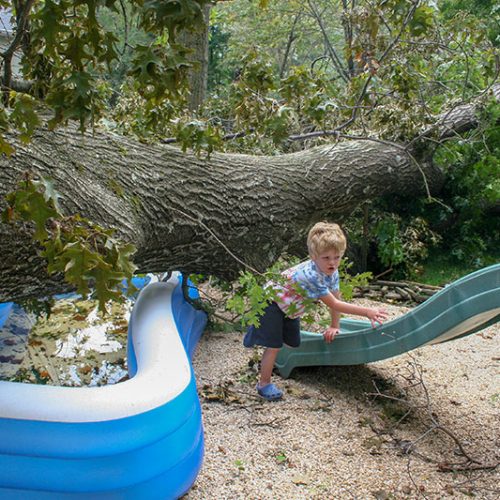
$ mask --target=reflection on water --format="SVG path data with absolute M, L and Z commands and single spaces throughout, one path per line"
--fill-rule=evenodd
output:
M 58 338 L 55 343 L 56 345 L 56 356 L 63 358 L 75 358 L 84 356 L 90 351 L 96 351 L 101 353 L 114 352 L 122 348 L 122 344 L 115 340 L 110 339 L 107 334 L 114 329 L 114 324 L 112 320 L 101 322 L 99 320 L 97 307 L 95 307 L 84 320 L 89 326 L 81 328 L 67 334 L 65 338 Z M 124 319 L 128 322 L 130 314 L 126 309 Z M 118 320 L 114 316 L 113 320 Z M 119 321 L 123 320 L 120 316 Z
M 28 334 L 35 323 L 35 319 L 33 315 L 27 314 L 18 304 L 13 304 L 6 313 L 8 317 L 0 331 L 0 379 L 9 379 L 15 376 L 19 369 L 26 355 Z
M 13 305 L 7 320 L 0 330 L 0 379 L 20 382 L 72 386 L 88 385 L 92 386 L 116 383 L 127 378 L 126 351 L 128 323 L 133 301 L 127 300 L 122 303 L 109 304 L 108 313 L 104 318 L 98 311 L 97 302 L 76 296 L 57 300 L 49 317 L 36 318 L 17 305 Z

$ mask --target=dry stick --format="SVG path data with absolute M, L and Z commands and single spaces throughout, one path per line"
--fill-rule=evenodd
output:
M 381 277 L 392 272 L 393 270 L 393 268 L 390 268 L 386 270 L 379 274 L 374 277 L 373 276 L 373 281 L 375 281 L 379 279 Z
M 241 264 L 246 268 L 250 270 L 257 275 L 264 276 L 264 275 L 246 263 L 234 254 L 221 240 L 214 232 L 212 229 L 211 229 L 199 219 L 197 219 L 181 210 L 170 206 L 166 206 L 168 209 L 179 213 L 189 220 L 199 225 L 208 232 L 225 251 L 234 259 Z
M 214 297 L 209 294 L 202 289 L 198 289 L 199 294 L 203 301 L 209 304 L 210 309 L 210 316 L 220 319 L 222 321 L 227 322 L 232 324 L 236 322 L 240 317 L 240 315 L 236 314 L 226 316 L 222 314 L 217 312 L 217 310 L 222 308 L 226 301 L 225 300 L 224 295 L 220 300 L 214 299 Z
M 16 34 L 11 44 L 4 52 L 0 54 L 4 61 L 4 72 L 2 85 L 5 90 L 11 87 L 12 71 L 12 60 L 14 53 L 21 43 L 23 36 L 25 36 L 26 23 L 28 22 L 28 17 L 35 0 L 28 0 L 24 6 L 18 17 Z
M 439 463 L 438 466 L 439 471 L 444 472 L 466 471 L 487 470 L 493 470 L 497 468 L 500 464 L 500 462 L 495 463 L 491 464 L 475 463 L 471 463 L 467 462 L 468 463 L 456 463 L 452 464 L 444 463 Z
M 431 409 L 431 402 L 428 390 L 423 380 L 423 369 L 421 365 L 417 364 L 416 366 L 419 379 L 420 385 L 425 394 L 426 406 L 428 410 L 428 414 L 436 429 L 441 431 L 448 435 L 455 443 L 458 447 L 462 455 L 463 456 L 472 463 L 481 463 L 469 456 L 459 439 L 450 431 L 444 427 L 440 424 L 435 416 L 434 417 L 435 413 Z
M 342 490 L 350 494 L 353 499 L 357 499 L 358 498 L 354 493 L 344 486 L 343 485 Z
M 426 460 L 438 464 L 439 471 L 470 470 L 489 470 L 494 469 L 500 465 L 500 462 L 489 464 L 482 463 L 471 457 L 465 449 L 460 440 L 452 431 L 440 424 L 433 411 L 430 397 L 426 386 L 423 379 L 423 367 L 416 362 L 411 354 L 409 355 L 413 362 L 408 364 L 411 369 L 409 376 L 400 375 L 410 384 L 408 388 L 413 388 L 420 386 L 424 396 L 425 404 L 420 406 L 410 405 L 409 400 L 382 393 L 374 381 L 376 393 L 369 393 L 368 396 L 381 397 L 390 400 L 401 402 L 410 406 L 410 410 L 414 410 L 420 408 L 426 409 L 432 424 L 426 431 L 405 448 L 405 453 L 412 453 Z M 449 436 L 458 448 L 460 453 L 468 462 L 463 463 L 449 464 L 445 462 L 441 462 L 416 452 L 415 447 L 418 442 L 422 440 L 434 431 L 439 431 Z M 394 427 L 403 421 L 410 412 L 407 412 L 402 419 L 400 418 Z
M 493 498 L 500 498 L 500 488 L 490 488 L 482 486 L 477 487 L 473 479 L 469 477 L 463 481 L 459 482 L 455 482 L 453 485 L 454 489 L 469 487 L 469 491 L 464 493 L 471 497 L 472 489 L 473 488 L 478 492 L 483 491 L 496 493 L 496 497 L 490 497 Z M 463 491 L 464 490 L 458 490 Z M 487 497 L 482 497 L 485 498 Z
M 256 426 L 263 426 L 276 427 L 280 425 L 282 423 L 290 419 L 290 417 L 289 416 L 279 419 L 274 419 L 270 421 L 266 422 L 251 422 L 251 424 L 249 425 Z
M 198 293 L 202 296 L 205 301 L 209 303 L 214 310 L 218 308 L 225 300 L 221 298 L 222 299 L 218 300 L 215 299 L 209 294 L 204 290 L 200 288 L 198 288 Z M 209 282 L 209 286 L 211 286 L 210 284 Z
M 407 462 L 407 474 L 419 495 L 423 497 L 425 499 L 427 499 L 427 497 L 420 488 L 415 481 L 413 477 L 410 465 L 411 463 L 411 459 L 410 456 Z

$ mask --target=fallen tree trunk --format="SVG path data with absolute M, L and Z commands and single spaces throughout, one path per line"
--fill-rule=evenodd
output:
M 363 201 L 390 194 L 414 194 L 417 190 L 424 191 L 424 181 L 421 169 L 399 147 L 372 141 L 351 141 L 282 156 L 264 157 L 229 154 L 213 154 L 207 161 L 169 146 L 148 146 L 122 137 L 103 134 L 83 137 L 72 130 L 39 131 L 29 145 L 17 144 L 15 154 L 8 160 L 4 158 L 0 163 L 1 196 L 14 189 L 26 170 L 51 178 L 62 197 L 60 202 L 66 214 L 78 213 L 106 227 L 116 227 L 120 238 L 134 243 L 138 250 L 134 260 L 141 271 L 163 271 L 172 269 L 230 277 L 243 267 L 242 262 L 262 271 L 284 251 L 304 247 L 304 232 L 312 222 L 325 217 L 338 217 L 348 214 Z M 59 280 L 50 280 L 46 275 L 44 262 L 36 257 L 29 229 L 0 223 L 0 300 L 37 294 L 46 290 L 52 292 L 60 288 Z M 440 186 L 440 173 L 430 164 L 424 164 L 426 181 L 431 186 Z
M 232 277 L 246 266 L 262 271 L 286 251 L 305 251 L 305 232 L 312 223 L 323 218 L 338 219 L 349 214 L 364 201 L 393 194 L 413 196 L 419 192 L 440 191 L 443 175 L 433 164 L 421 141 L 412 144 L 411 155 L 400 145 L 369 139 L 340 142 L 295 153 L 273 157 L 215 153 L 206 160 L 167 145 L 146 145 L 130 139 L 106 133 L 84 136 L 70 128 L 53 131 L 39 130 L 28 145 L 14 141 L 17 152 L 9 158 L 0 158 L 0 199 L 4 210 L 6 193 L 13 191 L 26 171 L 53 179 L 56 190 L 63 196 L 60 202 L 66 214 L 78 213 L 103 226 L 116 228 L 118 237 L 137 246 L 134 260 L 142 273 L 174 270 Z M 32 242 L 30 228 L 0 223 L 0 301 L 53 293 L 66 289 L 60 278 L 47 276 L 45 262 L 39 257 Z M 449 113 L 443 126 L 448 132 L 454 123 L 463 131 L 465 120 L 455 118 Z M 475 115 L 462 107 L 455 111 L 462 117 Z M 441 126 L 434 131 L 439 136 Z

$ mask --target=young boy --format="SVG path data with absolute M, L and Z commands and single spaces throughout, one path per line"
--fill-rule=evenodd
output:
M 284 343 L 292 347 L 298 347 L 300 343 L 300 317 L 305 311 L 304 299 L 320 300 L 329 308 L 332 322 L 323 334 L 325 341 L 330 343 L 339 332 L 340 313 L 365 316 L 371 321 L 373 327 L 387 318 L 386 312 L 382 309 L 357 306 L 340 300 L 338 267 L 346 248 L 346 238 L 340 227 L 335 223 L 321 222 L 314 225 L 308 233 L 307 243 L 310 259 L 283 272 L 285 284 L 271 284 L 276 292 L 276 301 L 268 305 L 260 319 L 260 324 L 258 328 L 251 326 L 248 330 L 243 341 L 244 347 L 252 347 L 258 345 L 266 347 L 261 360 L 260 379 L 256 389 L 260 396 L 270 401 L 282 399 L 283 393 L 271 381 L 272 372 L 277 354 Z

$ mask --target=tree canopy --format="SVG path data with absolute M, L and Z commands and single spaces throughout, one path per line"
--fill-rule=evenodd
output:
M 219 2 L 211 8 L 209 23 L 208 96 L 202 105 L 193 107 L 188 98 L 208 79 L 191 80 L 188 76 L 207 69 L 203 62 L 194 61 L 189 45 L 206 35 L 208 0 L 113 1 L 0 1 L 0 6 L 11 9 L 14 32 L 2 54 L 2 106 L 0 110 L 0 150 L 4 156 L 1 169 L 11 168 L 12 179 L 7 174 L 1 196 L 6 224 L 22 221 L 23 231 L 34 233 L 37 243 L 8 263 L 9 269 L 30 271 L 16 259 L 41 253 L 58 283 L 60 273 L 85 292 L 89 281 L 100 284 L 103 300 L 113 296 L 112 288 L 136 269 L 130 262 L 134 244 L 140 248 L 134 258 L 143 272 L 173 266 L 188 272 L 205 271 L 223 275 L 224 266 L 235 272 L 246 264 L 261 269 L 291 247 L 313 220 L 325 216 L 341 217 L 351 227 L 353 242 L 371 239 L 377 244 L 378 260 L 387 268 L 421 260 L 429 243 L 438 241 L 443 230 L 470 245 L 479 236 L 485 249 L 498 234 L 498 223 L 488 216 L 483 234 L 480 221 L 499 208 L 498 106 L 495 93 L 499 69 L 497 25 L 492 20 L 497 12 L 494 2 L 474 3 L 423 0 L 247 1 Z M 139 177 L 143 174 L 124 164 L 120 172 L 110 168 L 108 156 L 117 152 L 105 142 L 123 149 L 123 157 L 141 146 L 145 158 L 158 149 L 188 170 L 165 167 L 173 177 L 165 188 L 161 211 L 169 227 L 181 235 L 161 257 L 152 257 L 150 245 L 141 245 L 143 227 L 128 230 L 125 220 L 103 216 L 90 208 L 99 193 L 87 193 L 94 201 L 74 203 L 75 194 L 66 180 L 83 181 L 82 173 L 92 171 L 94 184 L 113 193 L 113 202 L 127 213 L 142 213 L 147 186 L 135 191 L 120 174 Z M 337 172 L 344 203 L 328 188 L 303 195 L 313 201 L 294 222 L 278 215 L 276 205 L 267 217 L 290 227 L 277 231 L 249 216 L 247 222 L 228 215 L 246 182 L 227 182 L 233 189 L 221 198 L 210 174 L 223 164 L 226 177 L 253 176 L 282 187 L 277 196 L 289 200 L 295 190 L 277 181 L 291 164 L 300 184 L 317 168 L 334 168 L 320 157 L 337 154 L 345 169 Z M 79 131 L 70 132 L 98 149 L 81 161 L 55 155 L 51 162 L 46 145 L 59 150 L 58 141 L 77 144 L 59 129 L 75 122 Z M 185 202 L 173 203 L 190 183 L 197 189 L 188 189 L 193 205 L 218 198 L 223 218 L 215 217 L 213 200 L 205 219 Z M 251 259 L 258 250 L 245 235 L 251 229 L 248 221 L 281 241 L 264 243 L 265 259 Z M 158 172 L 163 171 L 158 159 L 151 166 L 150 191 L 158 192 Z M 217 253 L 217 265 L 208 266 L 200 255 L 203 250 Z M 22 53 L 21 75 L 12 74 L 13 53 Z M 190 238 L 211 240 L 214 245 L 194 245 Z M 408 205 L 409 187 L 421 195 Z M 184 223 L 177 227 L 175 211 L 184 212 Z M 25 294 L 43 291 L 42 280 Z M 467 244 L 456 248 L 458 256 L 467 254 Z M 157 239 L 154 219 L 146 224 Z M 266 193 L 261 185 L 252 203 Z M 370 173 L 385 176 L 382 180 L 370 180 Z M 14 290 L 4 281 L 6 298 Z M 224 228 L 224 219 L 234 225 L 231 232 Z M 92 142 L 99 132 L 109 138 Z M 2 230 L 12 242 L 12 228 Z M 118 134 L 136 142 L 120 142 Z M 311 162 L 296 161 L 298 153 Z M 113 171 L 114 178 L 100 179 Z

